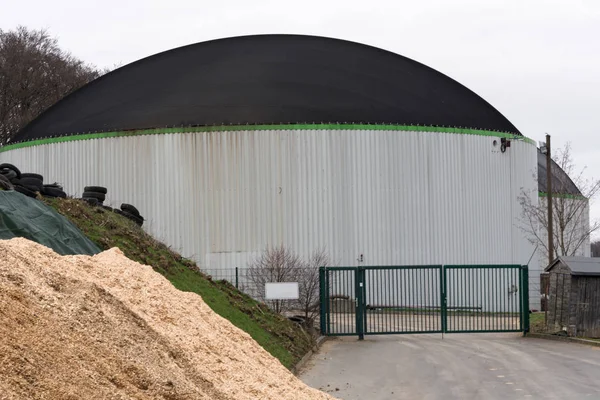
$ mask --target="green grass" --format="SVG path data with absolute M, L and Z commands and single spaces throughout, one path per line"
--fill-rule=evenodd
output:
M 544 333 L 546 332 L 545 321 L 545 313 L 543 312 L 534 312 L 529 315 L 530 321 L 530 332 L 535 333 Z
M 529 315 L 529 331 L 533 333 L 546 333 L 546 322 L 545 317 L 543 312 L 535 312 L 530 314 Z
M 100 207 L 92 207 L 82 201 L 74 199 L 44 199 L 44 201 L 66 217 L 102 249 L 117 247 L 130 259 L 151 266 L 169 280 L 174 286 L 180 290 L 199 294 L 212 310 L 246 332 L 266 350 L 288 368 L 292 367 L 314 346 L 314 338 L 297 325 L 270 310 L 266 305 L 257 302 L 225 281 L 214 281 L 208 276 L 199 272 L 194 262 L 184 258 L 147 234 L 133 222 L 122 216 Z

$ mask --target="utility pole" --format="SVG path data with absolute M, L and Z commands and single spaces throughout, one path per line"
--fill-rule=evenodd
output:
M 554 256 L 553 233 L 553 218 L 552 195 L 552 170 L 551 147 L 551 139 L 549 134 L 546 134 L 546 143 L 540 142 L 540 148 L 542 152 L 546 157 L 547 190 L 547 210 L 548 214 L 547 217 L 548 253 L 548 266 L 552 263 Z M 544 324 L 547 325 L 547 321 L 549 284 L 549 276 L 546 280 L 544 287 L 545 302 L 544 313 Z
M 553 218 L 552 195 L 552 173 L 551 168 L 552 164 L 551 153 L 551 139 L 549 134 L 546 134 L 546 155 L 547 177 L 547 197 L 548 219 L 548 265 L 550 265 L 554 258 L 553 231 Z

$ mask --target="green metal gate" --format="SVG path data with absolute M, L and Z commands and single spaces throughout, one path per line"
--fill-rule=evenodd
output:
M 320 267 L 320 280 L 321 312 L 320 317 L 321 331 L 324 335 L 335 336 L 358 335 L 360 339 L 367 335 L 423 333 L 492 332 L 525 332 L 529 331 L 528 271 L 526 266 L 514 265 L 432 265 L 428 266 L 329 267 Z

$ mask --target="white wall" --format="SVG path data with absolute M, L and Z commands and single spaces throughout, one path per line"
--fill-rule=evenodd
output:
M 188 257 L 192 257 L 204 268 L 244 266 L 245 262 L 267 245 L 283 243 L 303 256 L 323 245 L 338 265 L 357 265 L 361 254 L 366 265 L 526 263 L 534 249 L 517 226 L 520 209 L 517 198 L 523 187 L 537 199 L 537 185 L 533 173 L 537 167 L 536 147 L 532 144 L 515 140 L 504 154 L 491 144 L 497 137 L 433 132 L 334 130 L 285 130 L 206 132 L 146 135 L 64 142 L 23 148 L 0 153 L 0 162 L 12 162 L 24 171 L 43 173 L 47 182 L 61 182 L 70 195 L 80 196 L 85 185 L 100 185 L 108 187 L 107 203 L 117 206 L 124 202 L 134 204 L 147 220 L 144 228 Z

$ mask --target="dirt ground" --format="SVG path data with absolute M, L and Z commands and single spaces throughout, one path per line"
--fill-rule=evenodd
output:
M 150 267 L 141 265 L 125 258 L 118 249 L 112 249 L 95 256 L 60 256 L 47 248 L 24 239 L 0 240 L 0 377 L 0 399 L 311 399 L 327 399 L 331 397 L 304 384 L 262 348 L 247 334 L 213 312 L 198 295 L 179 291 Z

